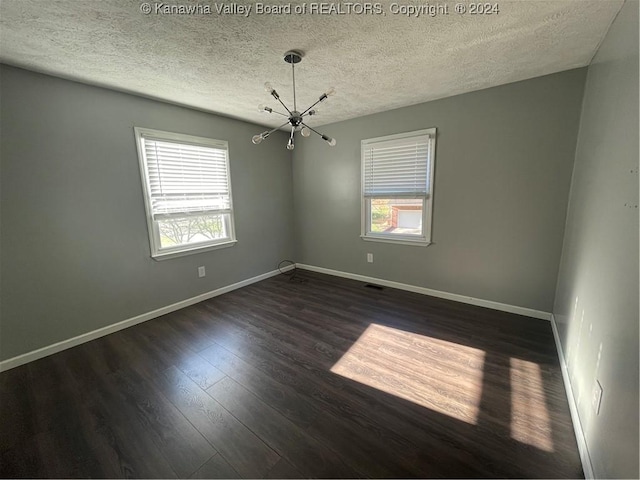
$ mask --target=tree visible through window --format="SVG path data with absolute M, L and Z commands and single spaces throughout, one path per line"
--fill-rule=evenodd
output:
M 235 243 L 227 142 L 147 129 L 135 128 L 143 182 L 152 256 L 158 257 L 182 254 L 201 249 L 230 245 Z
M 202 241 L 213 240 L 226 237 L 226 230 L 222 216 L 205 216 L 167 219 L 159 221 L 158 224 L 160 231 L 160 239 L 162 247 L 178 246 L 183 244 L 196 243 Z

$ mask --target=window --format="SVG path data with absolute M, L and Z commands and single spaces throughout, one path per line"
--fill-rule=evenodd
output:
M 233 245 L 235 240 L 227 142 L 135 127 L 135 131 L 143 185 L 152 257 L 159 259 Z
M 418 131 L 365 140 L 361 141 L 362 169 L 362 235 L 363 240 L 369 240 L 418 245 L 430 244 L 431 235 L 432 193 L 436 128 Z

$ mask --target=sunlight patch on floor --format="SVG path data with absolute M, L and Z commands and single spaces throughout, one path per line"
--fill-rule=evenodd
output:
M 476 424 L 482 390 L 484 351 L 470 347 L 376 324 L 371 324 L 351 347 L 331 369 L 332 372 L 390 394 L 471 424 Z
M 547 408 L 542 376 L 539 364 L 516 358 L 510 358 L 511 406 L 511 438 L 549 452 L 554 452 L 551 425 Z

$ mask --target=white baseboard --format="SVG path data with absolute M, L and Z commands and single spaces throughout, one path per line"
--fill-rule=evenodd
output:
M 293 269 L 295 265 L 289 265 L 279 270 L 275 270 L 208 292 L 187 299 L 104 327 L 56 343 L 0 362 L 0 372 L 8 370 L 38 359 L 42 358 L 107 335 L 166 314 L 243 287 L 269 278 Z
M 503 303 L 487 300 L 446 292 L 431 289 L 362 275 L 350 273 L 309 265 L 297 263 L 297 268 L 331 275 L 384 286 L 436 297 L 488 308 L 550 321 L 551 319 L 551 313 Z
M 564 355 L 562 346 L 556 324 L 555 318 L 552 313 L 551 323 L 553 334 L 555 341 L 562 373 L 563 381 L 568 402 L 573 425 L 585 479 L 590 480 L 595 478 L 590 456 L 580 419 L 578 413 L 577 405 L 571 384 L 568 370 Z

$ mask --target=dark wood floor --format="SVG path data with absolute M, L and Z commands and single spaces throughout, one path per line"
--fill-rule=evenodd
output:
M 386 288 L 378 291 L 362 283 L 308 272 L 298 272 L 307 282 L 292 282 L 285 276 L 275 277 L 0 374 L 0 473 L 2 477 L 264 478 L 443 477 L 575 478 L 583 476 L 551 330 L 548 322 Z

